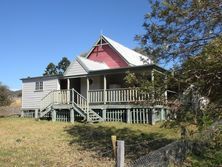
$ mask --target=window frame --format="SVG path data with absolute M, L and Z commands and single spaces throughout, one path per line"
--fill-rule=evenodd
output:
M 36 82 L 35 83 L 35 91 L 43 91 L 43 81 L 38 81 Z

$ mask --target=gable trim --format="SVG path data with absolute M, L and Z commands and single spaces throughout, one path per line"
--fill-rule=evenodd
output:
M 96 42 L 88 53 L 86 57 L 87 59 L 93 51 L 100 41 L 100 40 L 104 40 L 107 44 L 106 45 L 108 44 L 120 57 L 127 65 L 132 66 L 118 51 L 106 40 L 104 36 L 101 36 Z

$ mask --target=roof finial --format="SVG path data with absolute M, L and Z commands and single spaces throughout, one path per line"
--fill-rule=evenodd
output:
M 100 35 L 100 48 L 102 48 L 102 43 L 103 39 L 102 41 L 103 36 L 102 38 L 103 34 L 103 30 L 101 28 Z
M 103 36 L 103 30 L 101 28 L 100 32 L 100 36 Z

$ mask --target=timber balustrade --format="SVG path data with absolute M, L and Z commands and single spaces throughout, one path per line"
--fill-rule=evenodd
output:
M 93 90 L 89 90 L 88 95 L 89 95 L 88 100 L 89 103 L 92 104 L 121 103 L 128 103 L 139 102 L 150 101 L 150 102 L 154 100 L 151 94 L 147 93 L 141 93 L 138 88 L 116 88 L 114 89 L 108 89 L 104 91 L 103 89 Z M 73 89 L 69 89 L 71 90 L 56 90 L 49 93 L 41 100 L 41 110 L 43 110 L 53 104 L 70 104 L 74 103 L 85 111 L 87 110 L 87 99 L 75 90 Z M 156 106 L 157 104 L 162 105 L 164 101 L 163 99 L 155 99 Z
M 83 110 L 86 111 L 87 109 L 87 101 L 84 96 L 83 96 L 80 94 L 75 90 L 73 89 L 69 89 L 71 90 L 55 90 L 49 93 L 41 100 L 40 109 L 41 110 L 43 110 L 51 105 L 56 104 L 75 104 Z
M 104 90 L 103 89 L 99 89 L 97 90 L 89 90 L 89 103 L 103 103 L 104 101 Z
M 90 90 L 89 93 L 89 103 L 123 103 L 136 102 L 140 102 L 148 100 L 152 100 L 152 98 L 149 93 L 141 93 L 138 88 L 116 88 L 114 89 L 108 89 L 104 91 L 103 89 L 97 90 Z

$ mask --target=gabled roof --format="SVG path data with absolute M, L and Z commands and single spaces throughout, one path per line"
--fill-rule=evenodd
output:
M 99 62 L 84 58 L 85 57 L 77 57 L 77 59 L 76 59 L 87 71 L 102 70 L 109 69 L 109 68 L 105 63 Z
M 151 59 L 146 56 L 143 55 L 133 50 L 128 48 L 117 42 L 103 35 L 103 39 L 104 37 L 105 39 L 119 54 L 131 65 L 135 66 L 147 64 L 152 64 L 152 63 Z M 147 63 L 144 62 L 145 59 Z
M 87 74 L 87 70 L 83 67 L 81 63 L 80 63 L 76 60 L 72 62 L 67 69 L 64 74 L 64 76 L 72 76 L 85 75 Z
M 129 66 L 138 66 L 146 64 L 151 64 L 153 63 L 151 59 L 150 58 L 139 53 L 133 50 L 128 48 L 117 42 L 103 35 L 97 41 L 95 46 L 93 46 L 93 47 L 88 54 L 87 57 L 88 58 L 90 54 L 91 54 L 93 50 L 96 45 L 99 45 L 101 40 L 105 40 L 120 56 L 125 61 L 126 61 Z
M 86 57 L 84 57 L 78 56 L 74 62 L 72 62 L 64 74 L 64 76 L 71 76 L 86 75 L 90 73 L 90 72 L 108 70 L 109 70 L 113 69 L 106 64 L 102 62 L 95 61 L 88 59 L 89 56 L 93 51 L 95 47 L 101 44 L 108 45 L 127 63 L 129 68 L 132 67 L 142 66 L 147 65 L 152 65 L 153 63 L 151 59 L 133 50 L 128 48 L 109 38 L 103 35 L 97 40 L 97 41 L 95 45 L 92 48 Z M 145 59 L 147 63 L 143 63 Z

